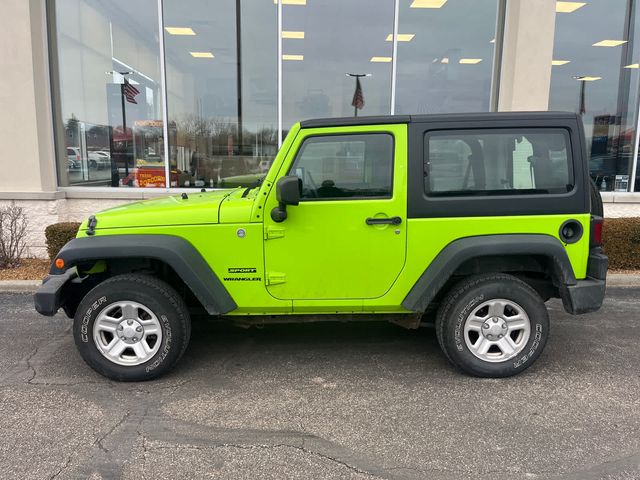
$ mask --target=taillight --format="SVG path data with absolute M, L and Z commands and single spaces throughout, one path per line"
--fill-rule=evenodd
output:
M 598 247 L 602 246 L 604 218 L 596 216 L 591 216 L 591 226 L 590 247 Z
M 77 161 L 80 161 L 80 155 L 79 154 L 77 155 L 76 156 Z

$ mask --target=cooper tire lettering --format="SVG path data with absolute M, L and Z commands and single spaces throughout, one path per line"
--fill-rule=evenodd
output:
M 473 375 L 483 377 L 506 377 L 516 374 L 530 366 L 539 356 L 544 347 L 548 334 L 548 314 L 544 303 L 536 291 L 525 282 L 513 276 L 505 274 L 479 274 L 462 280 L 451 288 L 441 303 L 436 318 L 436 333 L 440 346 L 450 362 L 462 370 Z M 509 322 L 509 317 L 515 315 L 509 308 L 509 302 L 525 312 L 530 329 L 524 342 L 519 344 L 519 351 L 515 357 L 501 359 L 499 355 L 505 355 L 496 336 L 502 332 L 494 333 L 493 323 L 497 323 L 499 317 Z M 467 319 L 477 308 L 484 308 L 483 303 L 495 308 L 491 302 L 495 299 L 506 299 L 502 310 L 495 310 L 490 316 L 486 310 L 478 316 L 482 319 L 493 318 L 494 322 L 479 324 L 474 328 L 468 328 Z M 478 335 L 483 335 L 490 343 L 488 356 L 486 350 L 479 355 L 470 348 L 478 343 Z M 485 328 L 489 329 L 486 334 L 482 333 Z
M 114 380 L 137 381 L 149 380 L 163 374 L 175 365 L 184 352 L 188 344 L 191 329 L 188 308 L 177 292 L 165 282 L 149 275 L 135 274 L 122 274 L 108 279 L 99 284 L 90 291 L 81 302 L 75 316 L 73 329 L 76 344 L 81 355 L 88 365 L 101 374 Z M 101 313 L 107 308 L 112 309 L 114 304 L 118 310 L 108 313 L 108 317 L 115 319 L 114 330 L 104 328 L 103 323 L 96 327 L 96 321 L 105 322 Z M 148 324 L 143 322 L 149 315 L 156 320 L 153 326 L 159 334 L 155 335 L 154 331 L 136 336 L 135 332 L 144 331 Z M 148 347 L 155 349 L 146 356 L 133 345 L 145 341 Z M 125 318 L 124 314 L 128 301 L 138 305 L 137 309 Z M 104 346 L 119 345 L 117 353 L 106 353 Z M 130 320 L 137 323 L 137 327 Z
M 91 315 L 98 310 L 99 307 L 107 301 L 106 296 L 103 296 L 93 302 L 93 303 L 87 310 L 82 320 L 81 325 L 81 339 L 83 343 L 88 343 L 89 339 L 87 334 L 88 330 L 88 324 L 91 318 Z

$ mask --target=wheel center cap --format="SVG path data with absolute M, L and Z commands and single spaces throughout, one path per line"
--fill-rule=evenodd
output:
M 117 330 L 117 334 L 120 339 L 127 343 L 135 343 L 141 340 L 143 333 L 143 328 L 141 324 L 136 320 L 131 319 L 127 319 L 120 322 Z
M 493 341 L 497 341 L 502 338 L 506 335 L 508 329 L 505 320 L 499 317 L 491 317 L 484 322 L 482 326 L 482 332 L 483 336 L 489 340 Z

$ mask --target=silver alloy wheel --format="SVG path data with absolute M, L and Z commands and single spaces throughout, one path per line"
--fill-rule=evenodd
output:
M 480 304 L 467 318 L 464 325 L 464 336 L 466 345 L 473 355 L 484 361 L 491 362 L 502 362 L 513 358 L 523 350 L 530 337 L 531 325 L 528 315 L 522 307 L 513 301 L 504 299 L 493 299 Z
M 126 366 L 134 366 L 142 364 L 152 358 L 159 350 L 162 340 L 162 329 L 159 321 L 155 314 L 147 307 L 139 303 L 131 301 L 120 301 L 111 304 L 103 309 L 99 314 L 93 325 L 93 337 L 95 344 L 104 357 L 116 364 Z

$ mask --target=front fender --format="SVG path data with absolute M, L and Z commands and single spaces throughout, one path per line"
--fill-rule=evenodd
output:
M 56 269 L 55 261 L 50 270 L 50 275 L 59 275 L 81 262 L 95 260 L 124 259 L 128 258 L 137 259 L 141 258 L 158 260 L 170 266 L 193 293 L 210 315 L 224 314 L 236 309 L 237 305 L 214 272 L 193 245 L 181 237 L 155 234 L 145 235 L 110 235 L 76 238 L 63 247 L 56 258 L 64 260 L 65 270 Z

